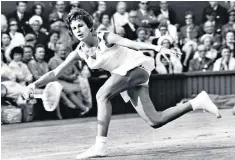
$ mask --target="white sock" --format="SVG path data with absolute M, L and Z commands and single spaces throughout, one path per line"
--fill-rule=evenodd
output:
M 107 137 L 100 136 L 96 136 L 96 144 L 94 145 L 101 147 L 103 147 L 107 142 Z
M 193 110 L 195 110 L 199 109 L 198 106 L 200 102 L 199 102 L 197 97 L 191 100 L 189 100 L 189 102 L 192 106 Z

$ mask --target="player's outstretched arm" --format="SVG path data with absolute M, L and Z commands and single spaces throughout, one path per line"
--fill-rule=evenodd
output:
M 175 55 L 176 53 L 171 50 L 164 47 L 160 45 L 154 45 L 146 43 L 134 41 L 130 40 L 126 38 L 124 38 L 116 34 L 110 32 L 107 37 L 107 42 L 111 44 L 116 44 L 130 48 L 138 50 L 144 50 L 148 49 L 151 50 L 155 50 L 155 51 L 163 53 L 164 55 L 167 54 L 171 55 Z
M 149 44 L 141 42 L 133 41 L 126 38 L 124 38 L 116 34 L 110 32 L 107 37 L 107 39 L 108 43 L 112 44 L 116 44 L 130 48 L 138 50 L 144 49 L 144 50 L 148 49 L 158 51 L 156 52 L 160 52 L 160 51 L 163 47 L 159 45 L 156 46 L 156 45 Z
M 57 80 L 60 76 L 65 70 L 65 69 L 74 64 L 77 60 L 81 60 L 81 59 L 77 53 L 76 51 L 72 51 L 68 56 L 65 61 L 58 66 L 58 67 L 51 71 L 47 73 L 41 77 L 31 85 L 34 85 L 34 89 L 35 88 L 41 87 L 49 83 L 50 82 Z

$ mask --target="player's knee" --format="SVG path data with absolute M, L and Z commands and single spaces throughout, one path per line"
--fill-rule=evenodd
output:
M 98 103 L 102 103 L 106 102 L 110 100 L 109 97 L 110 96 L 106 93 L 102 91 L 98 91 L 96 95 L 97 104 Z
M 156 119 L 156 116 L 155 119 L 151 121 L 150 126 L 155 129 L 158 128 L 159 128 L 163 126 L 165 124 L 164 119 L 161 113 L 159 113 Z

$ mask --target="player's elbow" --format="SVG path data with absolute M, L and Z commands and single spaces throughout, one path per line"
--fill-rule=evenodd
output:
M 57 72 L 55 71 L 57 70 L 53 70 L 49 72 L 49 76 L 54 80 L 57 80 L 60 76 L 61 75 Z

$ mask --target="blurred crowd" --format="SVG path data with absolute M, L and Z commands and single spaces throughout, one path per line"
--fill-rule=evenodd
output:
M 92 4 L 96 8 L 93 12 L 89 11 L 93 17 L 94 25 L 94 32 L 107 30 L 115 33 L 123 37 L 136 41 L 148 43 L 156 45 L 160 45 L 173 50 L 178 53 L 177 56 L 162 57 L 153 51 L 147 50 L 143 50 L 144 54 L 155 58 L 155 69 L 152 73 L 159 74 L 169 74 L 198 71 L 216 71 L 235 70 L 235 1 L 227 2 L 227 8 L 225 8 L 215 1 L 210 1 L 203 11 L 200 24 L 195 23 L 194 13 L 190 10 L 184 13 L 184 23 L 180 24 L 176 18 L 175 14 L 177 10 L 170 6 L 167 1 L 160 1 L 158 6 L 151 6 L 148 1 L 142 1 L 138 2 L 138 7 L 133 10 L 128 10 L 127 3 L 121 1 L 116 4 L 116 11 L 113 15 L 107 12 L 107 2 L 103 1 L 87 2 Z M 16 9 L 7 15 L 1 14 L 1 76 L 2 80 L 1 85 L 2 98 L 11 98 L 18 105 L 33 105 L 37 102 L 32 102 L 25 104 L 19 95 L 26 85 L 36 80 L 49 71 L 55 68 L 62 63 L 70 52 L 76 47 L 79 42 L 73 36 L 68 29 L 65 22 L 67 14 L 72 10 L 78 9 L 82 7 L 79 1 L 64 2 L 65 1 L 55 1 L 52 5 L 55 7 L 49 15 L 44 15 L 45 5 L 41 2 L 35 2 L 29 13 L 26 1 L 18 1 L 16 4 Z M 90 70 L 84 62 L 80 61 L 69 69 L 60 77 L 59 81 L 64 87 L 61 97 L 61 102 L 66 106 L 70 108 L 79 110 L 78 116 L 87 113 L 92 106 L 90 87 L 88 82 L 88 78 L 106 78 L 110 75 L 106 71 L 100 70 Z M 62 117 L 58 108 L 57 115 L 61 120 Z

